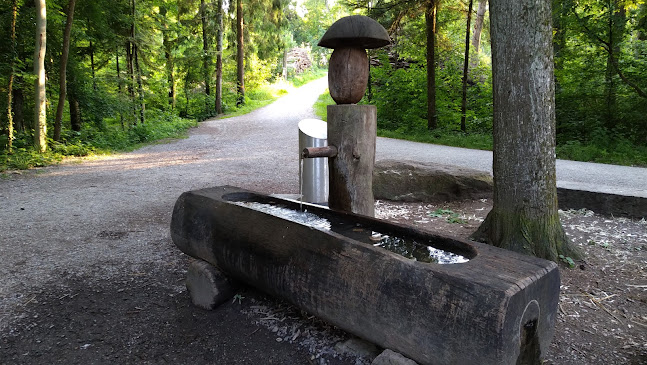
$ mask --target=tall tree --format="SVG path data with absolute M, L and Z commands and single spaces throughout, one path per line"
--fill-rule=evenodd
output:
M 245 90 L 244 79 L 245 75 L 244 62 L 244 28 L 243 7 L 242 0 L 236 0 L 236 23 L 237 27 L 236 31 L 237 41 L 237 105 L 243 105 L 245 102 Z
M 481 38 L 482 31 L 484 23 L 486 10 L 487 10 L 488 0 L 479 0 L 476 16 L 474 24 L 474 29 L 472 37 L 473 58 L 470 64 L 470 68 L 475 68 L 478 64 L 478 53 L 480 52 Z
M 223 18 L 223 0 L 217 0 L 217 9 L 216 20 L 217 24 L 216 45 L 216 87 L 215 106 L 216 114 L 223 114 L 222 103 L 222 69 L 223 35 L 224 31 Z
M 493 67 L 494 111 L 494 206 L 474 236 L 493 245 L 556 261 L 560 254 L 576 258 L 580 255 L 570 244 L 559 221 L 556 186 L 555 157 L 555 111 L 552 42 L 551 0 L 490 0 L 490 7 Z
M 612 129 L 616 124 L 617 102 L 617 83 L 615 79 L 616 71 L 615 66 L 618 62 L 619 55 L 621 51 L 620 46 L 624 36 L 626 21 L 626 10 L 623 3 L 618 0 L 609 1 L 610 8 L 608 14 L 608 45 L 607 60 L 605 76 L 605 88 L 607 117 L 606 115 L 607 128 Z
M 469 64 L 470 44 L 470 36 L 471 16 L 473 5 L 473 0 L 469 0 L 468 10 L 467 15 L 466 30 L 465 47 L 464 62 L 462 84 L 462 91 L 461 114 L 461 130 L 466 132 L 466 119 L 467 97 L 467 81 Z
M 159 11 L 162 28 L 162 33 L 164 53 L 166 62 L 166 75 L 168 86 L 168 102 L 172 109 L 175 109 L 176 103 L 176 93 L 174 71 L 174 62 L 172 52 L 172 43 L 170 37 L 171 30 L 170 30 L 168 18 L 168 12 L 165 6 L 161 6 Z
M 428 0 L 426 4 L 425 13 L 426 32 L 427 42 L 426 58 L 427 70 L 427 126 L 429 130 L 437 128 L 438 122 L 436 102 L 436 57 L 435 53 L 436 45 L 436 36 L 437 4 L 437 0 Z
M 67 14 L 66 24 L 63 37 L 63 46 L 60 60 L 59 81 L 59 98 L 55 117 L 54 132 L 53 137 L 54 141 L 60 141 L 62 119 L 67 90 L 67 67 L 70 45 L 70 38 L 76 0 L 69 0 Z
M 210 45 L 208 31 L 207 20 L 208 14 L 207 5 L 204 0 L 200 0 L 200 5 L 201 27 L 202 33 L 203 53 L 202 57 L 203 63 L 203 74 L 205 86 L 205 92 L 207 96 L 211 95 L 210 85 L 211 83 L 211 58 L 209 46 Z
M 10 32 L 11 35 L 10 66 L 7 90 L 7 139 L 8 137 L 7 146 L 7 152 L 12 153 L 14 134 L 14 128 L 12 104 L 13 88 L 16 58 L 16 22 L 18 9 L 17 0 L 12 0 Z
M 34 74 L 36 75 L 35 86 L 35 94 L 34 103 L 35 107 L 34 134 L 34 144 L 38 151 L 43 152 L 47 151 L 47 129 L 46 106 L 46 83 L 45 64 L 44 64 L 46 49 L 46 30 L 47 26 L 46 5 L 46 0 L 35 0 L 36 10 L 36 30 L 34 60 Z

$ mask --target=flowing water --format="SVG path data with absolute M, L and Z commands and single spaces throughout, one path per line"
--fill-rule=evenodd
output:
M 363 243 L 383 248 L 407 258 L 418 261 L 429 263 L 447 264 L 462 263 L 469 261 L 469 259 L 461 255 L 435 248 L 428 242 L 421 242 L 405 237 L 398 237 L 374 231 L 365 227 L 358 223 L 349 223 L 345 221 L 325 218 L 312 212 L 304 211 L 301 202 L 299 211 L 282 206 L 255 202 L 233 201 L 234 204 L 266 213 L 294 222 L 310 226 L 320 230 L 334 232 Z

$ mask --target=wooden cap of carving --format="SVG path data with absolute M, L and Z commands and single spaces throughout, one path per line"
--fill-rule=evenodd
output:
M 359 15 L 354 15 L 342 18 L 333 23 L 323 36 L 318 44 L 319 46 L 329 48 L 353 48 L 370 49 L 383 47 L 390 43 L 390 39 L 388 34 L 384 27 L 370 17 Z

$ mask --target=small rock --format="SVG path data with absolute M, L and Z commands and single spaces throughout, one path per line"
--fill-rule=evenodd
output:
M 211 310 L 232 298 L 236 292 L 237 284 L 224 275 L 214 266 L 202 260 L 195 260 L 189 264 L 189 268 L 187 274 L 186 285 L 192 301 L 194 305 L 204 309 Z
M 370 365 L 417 365 L 416 362 L 398 353 L 388 349 L 386 349 L 378 356 L 374 360 Z
M 439 164 L 426 164 L 410 161 L 381 160 L 376 162 L 373 177 L 373 191 L 376 199 L 382 199 L 396 201 L 418 201 L 434 203 L 464 199 L 472 199 L 491 198 L 493 189 L 493 179 L 489 172 Z
M 335 345 L 335 350 L 340 353 L 364 358 L 371 360 L 375 358 L 380 352 L 376 345 L 358 338 L 352 338 L 344 342 L 340 342 Z

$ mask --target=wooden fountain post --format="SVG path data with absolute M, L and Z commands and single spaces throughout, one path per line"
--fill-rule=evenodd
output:
M 329 208 L 370 216 L 374 216 L 374 199 L 372 187 L 373 170 L 375 159 L 376 129 L 376 107 L 372 105 L 356 105 L 362 98 L 367 86 L 369 71 L 369 62 L 365 49 L 382 47 L 390 43 L 389 35 L 384 28 L 374 20 L 365 16 L 349 16 L 336 21 L 324 35 L 318 45 L 334 49 L 329 62 L 328 84 L 331 96 L 337 104 L 327 106 L 328 138 L 328 145 L 336 147 L 336 155 L 329 157 Z

